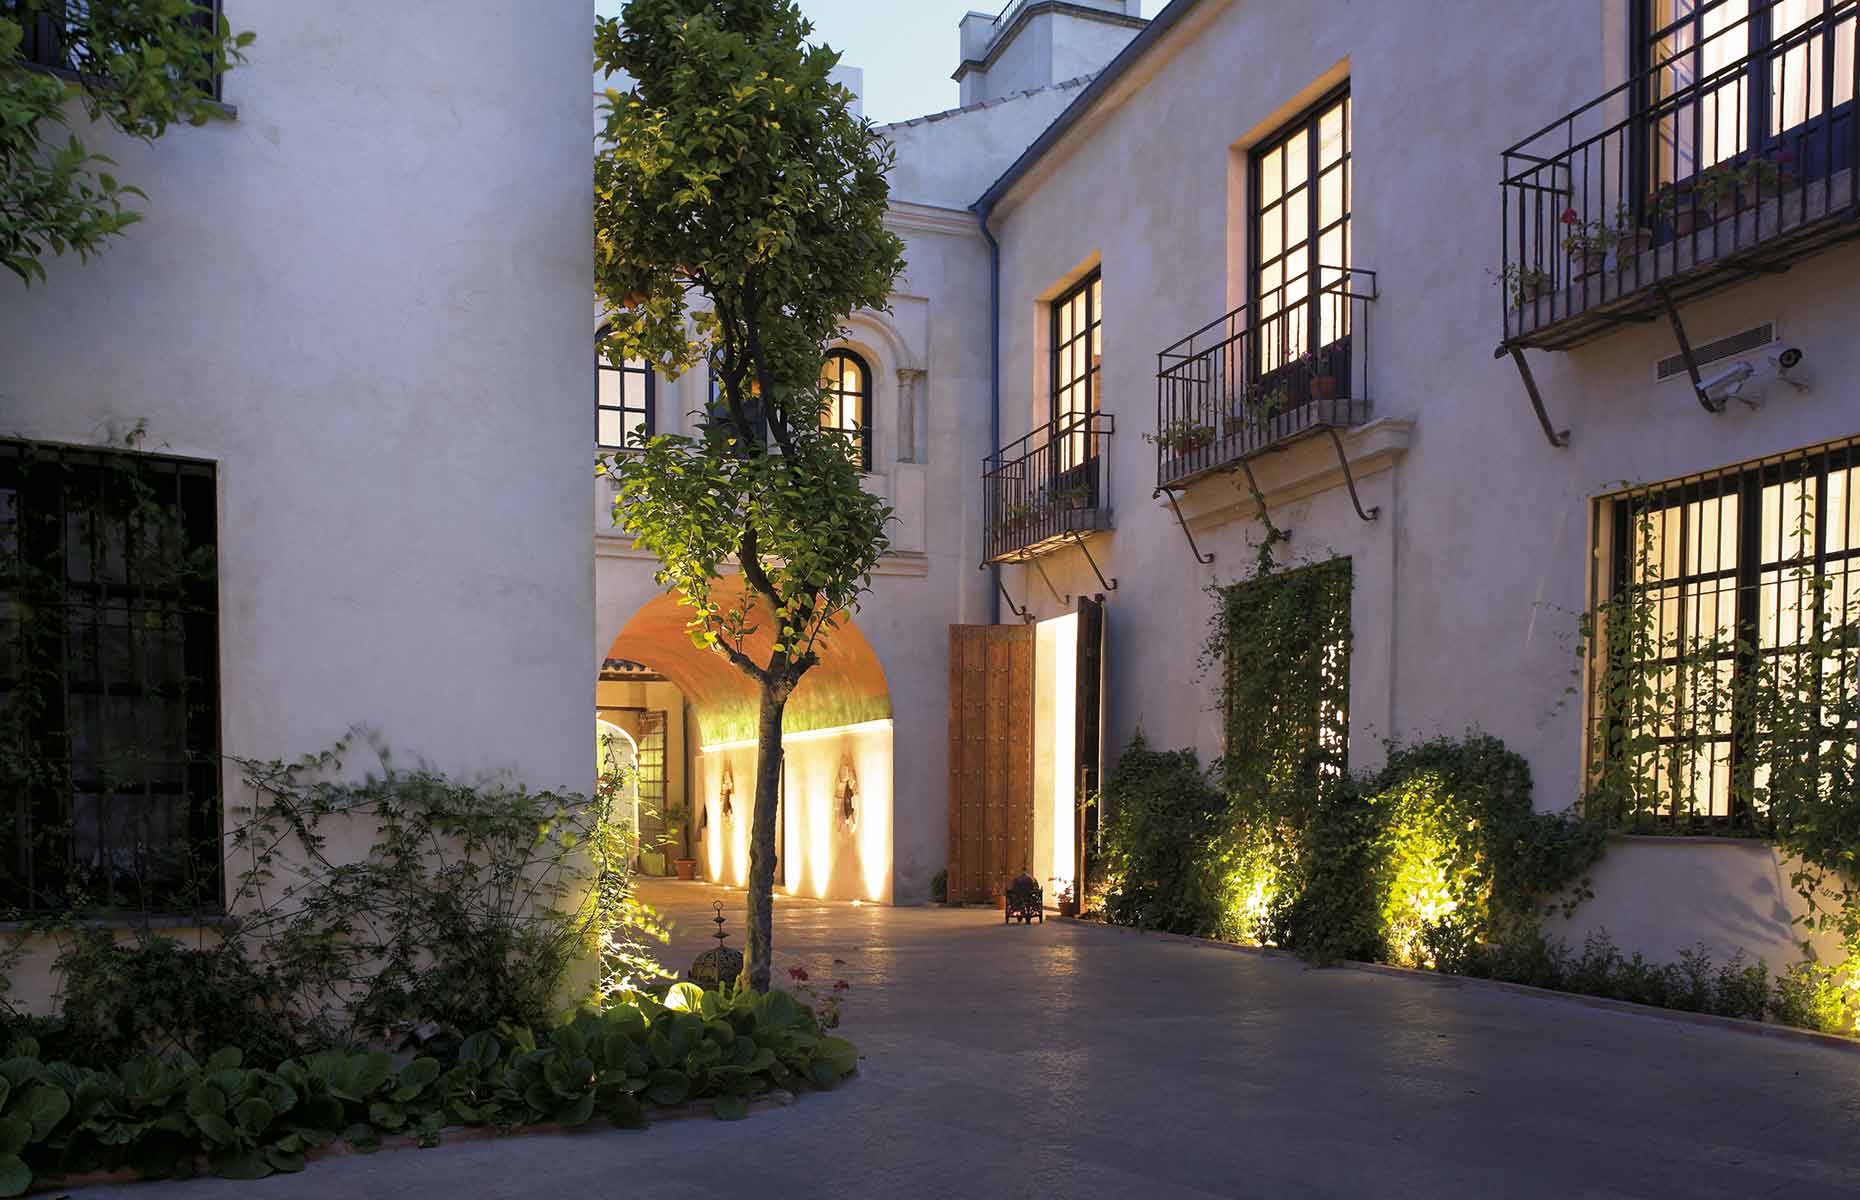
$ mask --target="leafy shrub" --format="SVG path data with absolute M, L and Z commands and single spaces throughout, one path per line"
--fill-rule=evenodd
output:
M 241 761 L 254 803 L 231 837 L 236 857 L 248 858 L 233 900 L 239 926 L 227 938 L 249 946 L 265 977 L 278 985 L 280 1002 L 335 1044 L 386 1038 L 417 1045 L 436 1037 L 453 1044 L 473 1030 L 511 1024 L 543 1027 L 564 1009 L 564 982 L 577 961 L 600 962 L 594 1003 L 667 973 L 643 951 L 647 938 L 665 939 L 654 915 L 633 897 L 630 867 L 638 839 L 613 813 L 613 795 L 533 792 L 513 783 L 464 784 L 427 769 L 399 770 L 378 743 L 379 770 L 354 783 L 337 778 L 355 734 L 331 750 L 290 763 Z M 333 826 L 368 832 L 371 849 L 360 861 L 336 861 L 327 852 Z
M 1352 959 L 1375 961 L 1383 958 L 1387 932 L 1378 907 L 1378 830 L 1382 815 L 1348 780 L 1322 793 L 1310 807 L 1303 828 L 1297 832 L 1289 854 L 1279 854 L 1277 898 L 1264 929 L 1271 944 L 1286 948 L 1317 964 Z
M 1381 908 L 1391 962 L 1458 970 L 1478 943 L 1527 938 L 1552 906 L 1569 909 L 1588 892 L 1583 875 L 1602 854 L 1605 830 L 1567 814 L 1535 812 L 1528 764 L 1491 736 L 1473 735 L 1463 740 L 1439 739 L 1391 751 L 1386 765 L 1368 784 L 1371 805 L 1383 813 L 1376 856 Z
M 277 980 L 251 963 L 235 942 L 190 948 L 171 938 L 144 933 L 123 944 L 101 929 L 75 931 L 54 965 L 62 983 L 61 1014 L 55 1029 L 40 1034 L 41 1043 L 67 1061 L 89 1066 L 117 1062 L 149 1052 L 165 1058 L 183 1052 L 200 1059 L 219 1049 L 237 1048 L 247 1061 L 271 1065 L 314 1048 L 314 1038 L 291 1011 Z
M 599 1015 L 586 1014 L 539 1037 L 523 1026 L 473 1034 L 446 1060 L 419 1056 L 396 1071 L 386 1052 L 336 1050 L 284 1061 L 273 1070 L 245 1066 L 238 1049 L 221 1050 L 203 1061 L 183 1053 L 168 1061 L 146 1054 L 104 1072 L 47 1061 L 27 1042 L 0 1064 L 0 1196 L 18 1196 L 33 1184 L 72 1174 L 126 1167 L 151 1177 L 194 1174 L 201 1166 L 224 1177 L 248 1179 L 303 1169 L 305 1153 L 341 1139 L 367 1151 L 393 1133 L 436 1144 L 446 1126 L 580 1125 L 597 1118 L 628 1128 L 644 1124 L 653 1108 L 707 1099 L 720 1119 L 744 1117 L 748 1100 L 776 1088 L 830 1087 L 856 1070 L 857 1052 L 851 1042 L 824 1033 L 811 1010 L 784 992 L 721 994 L 678 983 L 661 1000 L 637 993 Z
M 1119 759 L 1105 787 L 1103 825 L 1105 870 L 1109 886 L 1103 910 L 1109 922 L 1206 937 L 1221 932 L 1230 920 L 1229 887 L 1221 868 L 1229 831 L 1228 802 L 1205 778 L 1193 751 L 1151 751 L 1140 733 Z
M 930 897 L 933 902 L 940 903 L 947 903 L 948 889 L 948 873 L 946 868 L 933 874 L 930 885 Z

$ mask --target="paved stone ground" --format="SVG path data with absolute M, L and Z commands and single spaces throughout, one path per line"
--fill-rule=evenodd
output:
M 610 1131 L 514 1138 L 316 1163 L 305 1174 L 253 1184 L 204 1181 L 89 1190 L 78 1195 L 173 1198 L 621 1197 L 672 1200 L 740 1196 L 1029 1198 L 1290 1196 L 1719 1197 L 1860 1195 L 1860 1054 L 1498 991 L 1335 970 L 1067 923 L 1004 930 L 998 914 L 979 910 L 891 909 L 779 900 L 777 968 L 804 963 L 817 980 L 851 981 L 845 1029 L 867 1056 L 855 1082 L 731 1125 L 701 1119 L 663 1123 L 643 1135 Z M 677 921 L 674 962 L 703 947 L 710 900 L 725 897 L 740 947 L 740 898 L 702 885 L 665 884 L 650 895 Z

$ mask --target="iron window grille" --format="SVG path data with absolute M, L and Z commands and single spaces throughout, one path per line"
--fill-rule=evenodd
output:
M 617 365 L 606 357 L 597 357 L 597 393 L 596 400 L 597 446 L 610 449 L 636 448 L 638 437 L 651 438 L 655 433 L 656 375 L 647 364 L 638 360 L 625 360 Z
M 1771 829 L 1770 764 L 1779 751 L 1825 759 L 1824 767 L 1852 772 L 1860 670 L 1860 440 L 1848 440 L 1602 497 L 1596 515 L 1597 614 L 1590 641 L 1589 784 L 1615 778 L 1605 819 L 1646 832 L 1758 834 Z M 1778 732 L 1769 696 L 1792 696 L 1804 705 L 1811 734 Z
M 74 80 L 94 80 L 99 76 L 93 65 L 112 48 L 93 45 L 92 15 L 98 0 L 0 0 L 0 11 L 22 26 L 22 41 L 16 52 L 19 63 Z M 192 20 L 206 30 L 218 30 L 223 9 L 220 0 L 195 0 Z M 221 99 L 221 80 L 217 73 L 205 69 L 203 78 L 194 81 L 200 90 L 215 100 Z M 172 71 L 188 70 L 187 64 L 173 64 Z
M 145 454 L 93 450 L 9 440 L 0 442 L 0 771 L 7 837 L 0 839 L 0 910 L 29 913 L 70 911 L 200 914 L 222 910 L 215 473 L 210 463 Z
M 821 379 L 826 401 L 821 420 L 823 429 L 844 437 L 855 460 L 863 471 L 871 472 L 873 463 L 872 415 L 872 375 L 864 359 L 850 350 L 834 349 L 825 356 Z

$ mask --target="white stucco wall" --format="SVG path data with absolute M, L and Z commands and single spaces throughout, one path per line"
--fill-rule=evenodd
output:
M 147 449 L 212 460 L 218 473 L 222 744 L 228 754 L 285 758 L 326 747 L 353 723 L 366 722 L 403 753 L 459 775 L 508 770 L 532 786 L 586 789 L 592 777 L 590 631 L 593 604 L 586 483 L 591 216 L 587 71 L 592 3 L 532 7 L 503 4 L 463 6 L 245 0 L 231 18 L 258 38 L 223 89 L 238 118 L 173 131 L 150 148 L 96 132 L 118 175 L 147 191 L 146 219 L 89 265 L 56 259 L 43 286 L 0 285 L 0 434 L 94 445 L 144 423 Z
M 1094 263 L 1102 265 L 1105 301 L 1103 406 L 1118 421 L 1109 460 L 1116 529 L 1090 546 L 1109 577 L 1107 750 L 1114 755 L 1140 724 L 1153 743 L 1197 746 L 1205 761 L 1220 748 L 1209 685 L 1189 685 L 1209 610 L 1204 586 L 1248 575 L 1256 526 L 1232 477 L 1197 483 L 1183 500 L 1211 566 L 1197 567 L 1168 507 L 1153 498 L 1156 352 L 1237 303 L 1245 283 L 1245 150 L 1346 76 L 1354 99 L 1354 263 L 1378 272 L 1382 296 L 1370 312 L 1370 395 L 1379 421 L 1349 437 L 1364 505 L 1382 509 L 1374 524 L 1356 519 L 1327 441 L 1311 442 L 1255 465 L 1294 559 L 1353 558 L 1352 760 L 1373 766 L 1382 737 L 1416 738 L 1483 728 L 1530 760 L 1540 809 L 1559 809 L 1578 799 L 1581 706 L 1570 696 L 1577 613 L 1586 601 L 1590 500 L 1623 480 L 1652 481 L 1860 432 L 1852 282 L 1860 248 L 1831 249 L 1774 278 L 1755 278 L 1685 308 L 1695 342 L 1774 319 L 1789 343 L 1805 348 L 1812 392 L 1773 388 L 1763 410 L 1704 414 L 1684 384 L 1652 384 L 1652 362 L 1675 349 L 1666 325 L 1632 326 L 1570 354 L 1530 354 L 1554 421 L 1573 430 L 1571 447 L 1554 451 L 1541 436 L 1514 368 L 1491 354 L 1500 336 L 1500 297 L 1486 273 L 1499 265 L 1499 150 L 1601 93 L 1622 71 L 1624 5 L 1507 3 L 1464 7 L 1447 27 L 1425 0 L 1358 5 L 1338 0 L 1204 0 L 1006 200 L 994 220 L 1003 248 L 1005 443 L 1046 414 L 1044 297 Z M 1708 914 L 1723 895 L 1747 897 L 1774 883 L 1773 863 L 1732 846 L 1703 842 L 1686 853 L 1700 868 L 1658 873 L 1666 900 L 1653 937 L 1643 889 L 1630 888 L 1617 871 L 1651 853 L 1614 855 L 1575 931 L 1599 924 L 1661 952 L 1695 942 L 1775 947 L 1791 936 L 1779 909 L 1755 903 L 1735 922 Z M 1076 550 L 1046 560 L 1061 592 L 1102 590 Z M 1008 568 L 1009 588 L 1043 618 L 1062 611 L 1030 571 Z

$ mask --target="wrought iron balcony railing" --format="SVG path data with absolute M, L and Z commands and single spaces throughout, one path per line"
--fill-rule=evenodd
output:
M 1064 415 L 998 452 L 984 462 L 984 562 L 1001 562 L 1030 559 L 1094 532 L 1110 528 L 1108 440 L 1115 426 L 1111 415 L 1095 411 Z
M 1754 273 L 1779 271 L 1804 254 L 1860 232 L 1853 177 L 1860 147 L 1854 100 L 1860 73 L 1854 49 L 1859 0 L 1831 0 L 1811 19 L 1796 24 L 1801 5 L 1783 0 L 1752 0 L 1733 22 L 1730 3 L 1698 25 L 1683 22 L 1665 35 L 1641 34 L 1648 65 L 1624 83 L 1506 150 L 1502 162 L 1503 259 L 1498 278 L 1503 295 L 1504 348 L 1568 349 L 1622 324 L 1673 315 L 1675 304 Z
M 1243 306 L 1159 353 L 1157 431 L 1152 437 L 1157 453 L 1157 488 L 1173 489 L 1314 432 L 1362 424 L 1368 419 L 1369 307 L 1377 296 L 1375 272 L 1320 266 L 1318 275 L 1326 281 L 1316 294 L 1286 301 L 1284 287 L 1269 294 L 1265 316 L 1257 315 Z

